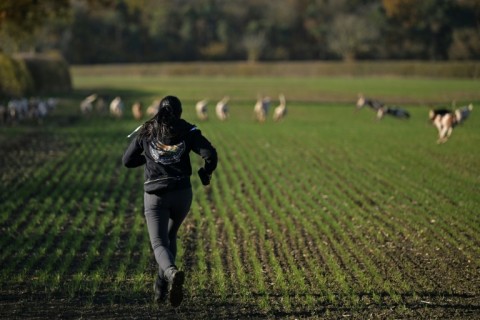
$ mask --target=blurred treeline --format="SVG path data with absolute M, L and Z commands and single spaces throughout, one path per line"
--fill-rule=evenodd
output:
M 118 62 L 201 61 L 234 61 L 243 60 L 254 61 L 405 59 L 428 60 L 471 60 L 480 58 L 480 0 L 234 0 L 0 0 L 0 50 L 7 54 L 19 52 L 38 52 L 59 51 L 70 64 L 84 64 Z

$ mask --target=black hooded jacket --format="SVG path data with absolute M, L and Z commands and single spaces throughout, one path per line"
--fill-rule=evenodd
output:
M 217 165 L 217 155 L 216 150 L 195 126 L 181 119 L 174 125 L 173 135 L 168 138 L 164 138 L 164 141 L 152 140 L 136 136 L 132 141 L 125 152 L 122 160 L 124 165 L 128 168 L 133 168 L 145 165 L 144 172 L 145 183 L 144 184 L 144 189 L 146 193 L 160 194 L 171 191 L 187 188 L 191 186 L 190 181 L 192 170 L 189 153 L 193 151 L 201 156 L 205 162 L 204 167 L 207 174 L 211 174 L 215 169 Z

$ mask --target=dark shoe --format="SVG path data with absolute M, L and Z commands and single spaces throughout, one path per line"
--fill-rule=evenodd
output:
M 175 268 L 168 273 L 169 275 L 168 280 L 170 284 L 169 298 L 170 304 L 174 307 L 178 307 L 181 303 L 183 299 L 183 284 L 185 279 L 185 275 L 183 271 L 178 270 Z
M 155 279 L 154 286 L 154 300 L 156 303 L 160 303 L 165 301 L 167 297 L 168 293 L 168 284 L 167 280 L 164 279 L 166 278 L 160 277 L 157 273 L 156 281 Z

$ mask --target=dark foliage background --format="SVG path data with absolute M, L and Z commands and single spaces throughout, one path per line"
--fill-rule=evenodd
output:
M 71 63 L 78 64 L 134 62 L 183 61 L 265 61 L 399 59 L 434 60 L 471 60 L 480 58 L 480 0 L 474 0 L 299 0 L 195 0 L 103 0 L 99 1 L 79 0 L 3 0 L 0 5 L 0 48 L 4 53 L 58 51 Z

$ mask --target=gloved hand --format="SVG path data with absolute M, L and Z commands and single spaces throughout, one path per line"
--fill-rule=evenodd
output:
M 210 184 L 211 178 L 211 174 L 208 174 L 205 169 L 203 167 L 198 170 L 198 174 L 203 185 L 206 186 Z

